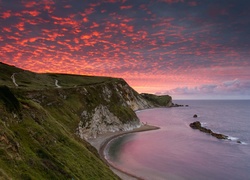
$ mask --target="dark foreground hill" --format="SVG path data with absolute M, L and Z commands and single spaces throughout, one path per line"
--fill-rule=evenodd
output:
M 85 140 L 106 132 L 113 131 L 130 130 L 141 125 L 134 111 L 139 109 L 143 109 L 162 105 L 147 99 L 132 89 L 123 79 L 104 77 L 83 76 L 62 74 L 39 74 L 23 70 L 15 67 L 0 63 L 0 175 L 1 179 L 119 179 L 107 166 L 99 157 L 98 152 Z M 166 96 L 168 101 L 171 102 L 171 97 Z

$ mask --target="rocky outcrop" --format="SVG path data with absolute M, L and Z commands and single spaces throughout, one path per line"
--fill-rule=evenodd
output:
M 200 122 L 198 121 L 194 121 L 196 122 L 190 123 L 190 126 L 191 128 L 200 130 L 200 131 L 211 135 L 219 139 L 228 139 L 228 136 L 221 134 L 215 133 L 210 129 L 209 129 L 202 127 Z
M 140 126 L 141 124 L 134 111 L 148 108 L 155 107 L 155 104 L 144 98 L 130 87 L 123 79 L 113 79 L 104 83 L 100 83 L 86 86 L 80 86 L 69 88 L 58 88 L 43 90 L 26 90 L 22 93 L 27 98 L 41 105 L 49 110 L 54 109 L 56 111 L 61 108 L 63 109 L 67 107 L 71 110 L 73 114 L 76 114 L 79 119 L 78 125 L 76 128 L 76 134 L 80 137 L 86 139 L 94 137 L 107 132 L 122 131 L 131 130 Z
M 100 85 L 94 89 L 90 87 L 85 87 L 84 90 L 80 88 L 79 90 L 82 91 L 85 96 L 83 99 L 84 101 L 88 101 L 88 97 L 86 100 L 86 96 L 93 96 L 90 94 L 94 94 L 99 98 L 92 105 L 88 104 L 86 108 L 82 111 L 80 116 L 81 120 L 78 125 L 77 131 L 76 132 L 79 137 L 86 139 L 96 137 L 100 134 L 109 132 L 122 131 L 127 131 L 142 126 L 134 111 L 147 108 L 154 107 L 154 104 L 146 100 L 129 86 L 124 80 L 120 79 L 117 82 L 107 83 Z M 98 88 L 98 92 L 94 90 Z
M 63 108 L 67 107 L 71 110 L 73 114 L 76 114 L 79 120 L 76 129 L 76 134 L 80 137 L 86 139 L 96 137 L 100 134 L 108 132 L 131 130 L 140 126 L 141 124 L 134 111 L 148 108 L 155 107 L 154 103 L 146 99 L 135 91 L 122 79 L 112 79 L 102 83 L 87 85 L 89 86 L 80 86 L 69 88 L 56 88 L 44 90 L 35 90 L 22 92 L 27 98 L 41 105 L 49 110 L 54 109 L 56 112 L 59 107 Z
M 131 88 L 123 79 L 104 77 L 83 76 L 62 74 L 39 74 L 23 70 L 0 63 L 0 141 L 0 151 L 2 160 L 1 173 L 4 179 L 77 179 L 79 176 L 82 179 L 118 179 L 99 158 L 98 152 L 85 140 L 91 137 L 95 137 L 102 133 L 118 131 L 124 131 L 131 130 L 141 125 L 139 120 L 134 111 L 136 110 L 154 107 L 154 103 L 148 101 Z M 13 83 L 14 78 L 18 86 Z
M 102 134 L 108 132 L 123 131 L 127 131 L 132 130 L 135 128 L 140 127 L 141 124 L 140 124 L 139 120 L 135 117 L 124 123 L 107 108 L 107 106 L 99 105 L 99 106 L 95 108 L 93 112 L 83 111 L 81 115 L 81 116 L 83 120 L 81 121 L 80 122 L 77 130 L 77 134 L 83 139 L 95 138 L 99 135 L 97 134 Z M 87 119 L 91 119 L 90 121 L 86 122 L 84 120 Z
M 106 77 L 100 77 L 60 74 L 39 74 L 23 70 L 3 64 L 0 64 L 0 68 L 1 72 L 6 72 L 1 75 L 0 83 L 4 82 L 13 92 L 19 98 L 24 100 L 22 104 L 27 100 L 39 105 L 52 114 L 57 118 L 62 118 L 62 116 L 68 119 L 74 119 L 74 122 L 68 126 L 74 126 L 76 134 L 82 138 L 96 137 L 99 134 L 112 131 L 125 130 L 130 130 L 141 125 L 134 111 L 149 108 L 162 106 L 169 107 L 172 105 L 172 99 L 169 95 L 159 96 L 148 94 L 139 94 L 128 85 L 123 79 Z M 9 97 L 4 99 L 6 105 L 11 108 L 11 111 L 18 109 L 18 104 L 14 98 L 10 96 L 9 90 L 7 93 L 6 88 L 0 88 L 0 96 Z M 15 81 L 19 86 L 14 86 L 11 76 L 15 73 Z M 34 120 L 40 122 L 35 115 L 31 113 Z

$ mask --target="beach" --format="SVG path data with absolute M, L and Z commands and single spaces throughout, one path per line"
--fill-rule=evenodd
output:
M 115 138 L 126 134 L 133 133 L 141 132 L 145 131 L 156 130 L 160 128 L 158 127 L 145 124 L 140 127 L 130 131 L 123 131 L 111 132 L 99 135 L 97 138 L 94 138 L 88 139 L 88 141 L 92 146 L 96 148 L 99 154 L 102 159 L 110 168 L 110 169 L 122 179 L 131 180 L 142 179 L 139 177 L 137 177 L 113 166 L 110 164 L 108 162 L 105 158 L 104 154 L 105 148 L 108 143 Z

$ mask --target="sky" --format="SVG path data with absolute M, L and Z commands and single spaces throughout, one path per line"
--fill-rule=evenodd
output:
M 117 77 L 123 78 L 139 93 L 169 94 L 175 99 L 250 99 L 250 0 L 244 0 L 80 0 L 0 0 L 0 61 L 24 69 L 42 73 L 47 72 Z

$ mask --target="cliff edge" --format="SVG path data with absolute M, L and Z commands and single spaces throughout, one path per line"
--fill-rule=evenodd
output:
M 100 134 L 108 132 L 131 130 L 141 125 L 139 120 L 134 111 L 136 110 L 155 107 L 156 103 L 139 94 L 130 87 L 123 79 L 106 77 L 83 76 L 66 74 L 40 74 L 28 71 L 4 64 L 0 63 L 0 157 L 0 176 L 6 179 L 80 179 L 88 178 L 97 179 L 118 179 L 100 159 L 97 152 L 85 139 L 96 137 Z

